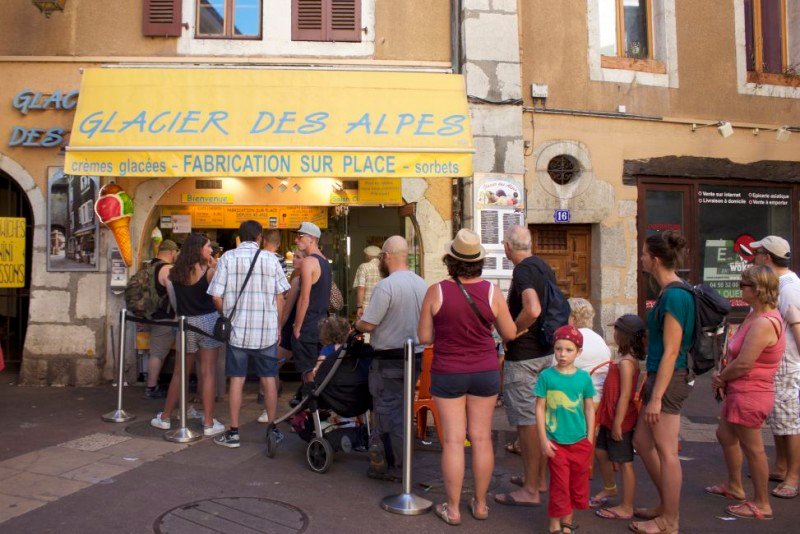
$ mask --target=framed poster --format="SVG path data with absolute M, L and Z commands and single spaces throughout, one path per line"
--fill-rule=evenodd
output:
M 94 211 L 94 205 L 99 189 L 99 179 L 95 176 L 66 175 L 63 171 L 63 167 L 48 167 L 47 235 L 47 270 L 52 272 L 65 271 L 98 271 L 98 264 L 99 224 Z

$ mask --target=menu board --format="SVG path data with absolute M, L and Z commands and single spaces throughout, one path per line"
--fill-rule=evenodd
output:
M 510 277 L 514 266 L 505 257 L 503 242 L 504 235 L 508 228 L 514 225 L 524 225 L 524 191 L 522 185 L 522 177 L 517 175 L 495 174 L 475 174 L 475 200 L 476 226 L 487 253 L 484 265 L 484 275 L 493 276 Z
M 312 222 L 321 228 L 327 228 L 328 218 L 327 207 L 283 206 L 233 206 L 194 205 L 190 206 L 167 206 L 161 207 L 161 216 L 182 215 L 191 215 L 191 223 L 193 228 L 224 228 L 237 229 L 245 220 L 255 220 L 261 223 L 265 228 L 294 229 L 298 228 L 303 221 Z

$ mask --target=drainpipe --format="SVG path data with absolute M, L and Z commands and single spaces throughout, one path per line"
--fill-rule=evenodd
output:
M 462 0 L 451 0 L 451 71 L 454 73 L 461 73 L 461 67 L 460 59 L 461 50 L 461 33 L 460 29 L 461 25 Z

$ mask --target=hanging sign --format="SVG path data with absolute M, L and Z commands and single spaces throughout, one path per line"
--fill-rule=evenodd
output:
M 0 217 L 0 288 L 20 288 L 25 286 L 25 267 L 26 219 L 14 217 Z

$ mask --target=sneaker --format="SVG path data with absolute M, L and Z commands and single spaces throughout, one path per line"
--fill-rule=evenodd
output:
M 368 474 L 369 477 L 371 472 L 377 474 L 385 474 L 388 468 L 385 457 L 385 454 L 381 443 L 376 441 L 370 444 L 368 451 L 369 460 L 370 464 Z
M 263 410 L 261 415 L 257 418 L 257 422 L 262 423 L 267 423 L 269 422 L 269 418 L 268 414 L 266 410 Z
M 158 412 L 156 416 L 150 422 L 151 426 L 164 430 L 169 430 L 171 427 L 171 422 L 168 420 L 162 420 L 162 412 Z
M 275 438 L 275 440 L 276 444 L 280 443 L 284 438 L 285 436 L 283 432 L 276 428 L 273 428 L 272 433 Z
M 165 391 L 157 385 L 152 388 L 146 387 L 142 398 L 147 399 L 160 399 L 165 397 L 166 395 Z
M 187 410 L 187 418 L 190 419 L 203 419 L 204 415 L 202 411 L 200 410 L 196 410 L 192 404 Z
M 230 431 L 227 431 L 219 435 L 213 439 L 215 444 L 230 448 L 240 448 L 240 437 L 238 432 L 234 433 Z
M 225 426 L 215 419 L 213 419 L 213 424 L 210 426 L 204 426 L 204 431 L 203 429 L 204 436 L 208 437 L 216 435 L 221 433 L 225 431 Z

